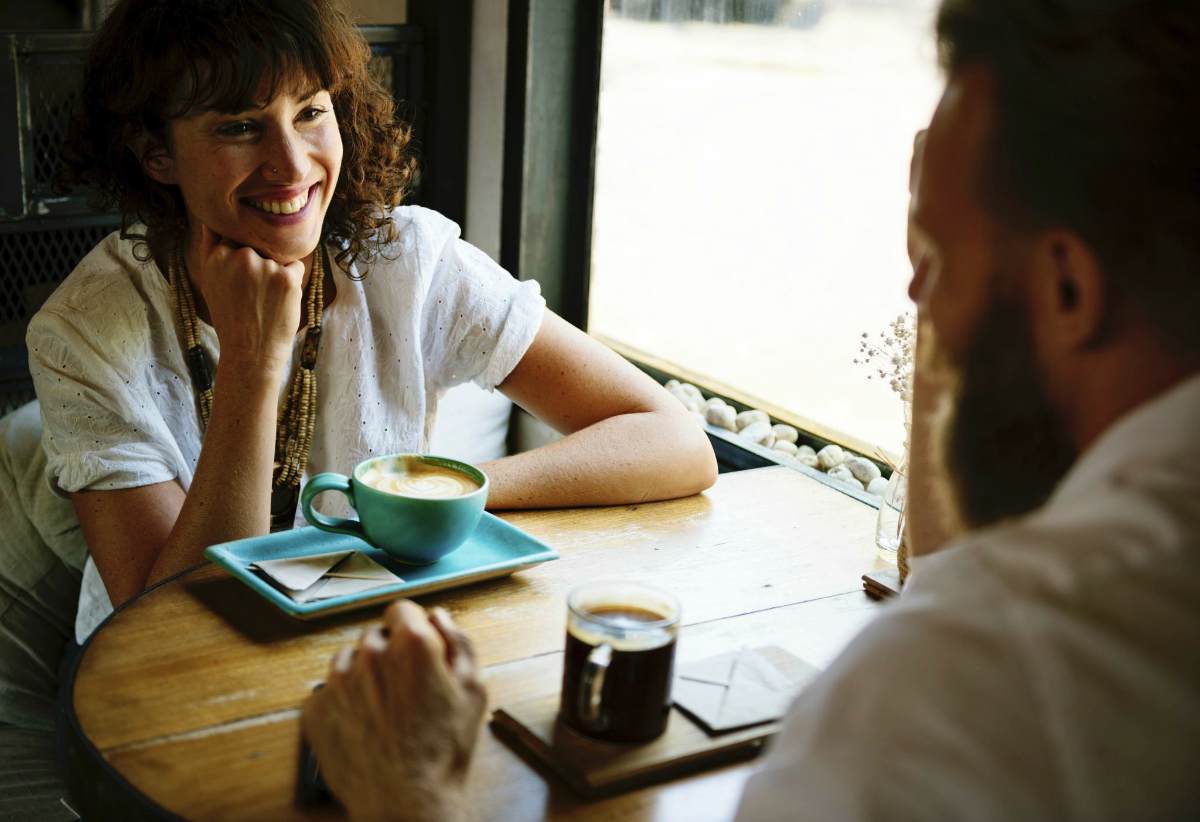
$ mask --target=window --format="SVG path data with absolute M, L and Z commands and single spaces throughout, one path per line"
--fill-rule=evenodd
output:
M 589 330 L 636 357 L 638 353 L 788 411 L 819 433 L 860 448 L 899 451 L 903 438 L 901 405 L 888 387 L 855 362 L 863 332 L 876 335 L 910 305 L 905 294 L 910 272 L 905 250 L 908 169 L 913 135 L 928 122 L 941 88 L 932 33 L 932 0 L 609 0 L 604 21 L 592 239 Z

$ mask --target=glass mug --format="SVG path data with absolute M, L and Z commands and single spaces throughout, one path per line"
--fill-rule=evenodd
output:
M 588 736 L 608 741 L 641 742 L 655 739 L 665 731 L 669 716 L 675 652 L 680 615 L 679 603 L 671 594 L 637 583 L 590 583 L 574 589 L 568 597 L 567 631 L 559 717 L 566 725 Z

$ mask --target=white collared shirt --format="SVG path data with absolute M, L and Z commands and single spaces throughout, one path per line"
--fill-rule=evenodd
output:
M 1026 517 L 969 535 L 944 551 L 916 559 L 907 589 L 797 699 L 761 770 L 750 779 L 738 813 L 739 820 L 1123 820 L 1200 818 L 1200 376 L 1193 377 L 1118 420 L 1081 458 L 1042 509 Z

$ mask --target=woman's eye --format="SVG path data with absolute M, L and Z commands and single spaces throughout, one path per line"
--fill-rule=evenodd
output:
M 252 134 L 254 126 L 250 121 L 238 121 L 221 125 L 217 130 L 220 135 L 226 137 L 240 137 Z
M 304 121 L 314 121 L 320 118 L 326 111 L 324 108 L 316 106 L 311 106 L 306 108 L 301 112 L 300 119 Z

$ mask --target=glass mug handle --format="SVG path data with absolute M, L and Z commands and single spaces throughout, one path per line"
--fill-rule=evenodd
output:
M 591 651 L 584 665 L 578 696 L 578 716 L 582 722 L 595 732 L 603 731 L 607 725 L 607 717 L 602 711 L 602 698 L 604 682 L 612 658 L 612 647 L 607 644 L 600 644 Z

